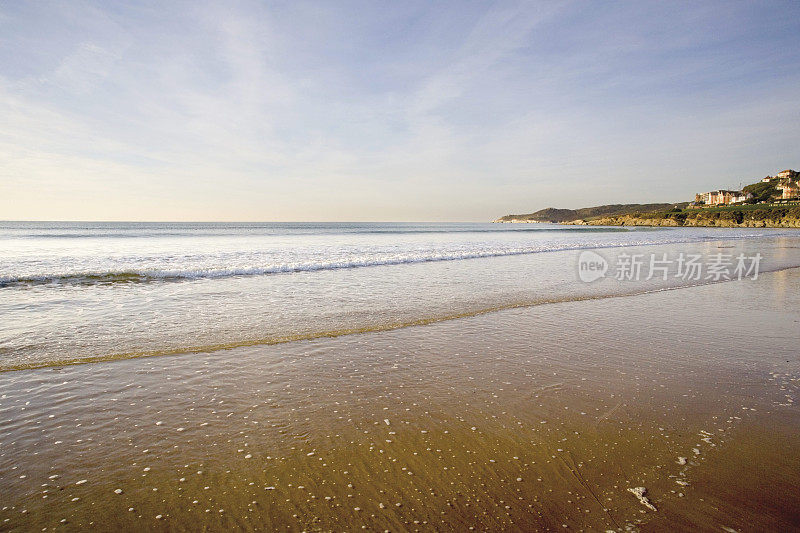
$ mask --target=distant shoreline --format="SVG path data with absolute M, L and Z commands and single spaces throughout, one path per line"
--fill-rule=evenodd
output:
M 652 209 L 663 204 L 648 204 L 644 205 L 630 204 L 593 207 L 576 210 L 556 209 L 550 208 L 526 215 L 507 215 L 493 221 L 497 223 L 549 223 L 565 225 L 616 226 L 685 227 L 771 228 L 800 228 L 800 205 L 767 205 L 759 204 L 688 209 L 683 205 L 678 204 L 668 209 Z
M 558 223 L 564 225 L 622 226 L 661 227 L 708 227 L 731 228 L 771 228 L 775 229 L 786 228 L 800 228 L 800 218 L 783 218 L 779 220 L 744 220 L 738 223 L 734 220 L 718 219 L 688 219 L 682 223 L 671 218 L 658 219 L 628 216 L 588 221 L 581 220 L 569 222 Z

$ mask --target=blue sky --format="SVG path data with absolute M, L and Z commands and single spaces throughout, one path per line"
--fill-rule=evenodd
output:
M 784 168 L 800 168 L 800 4 L 796 2 L 249 2 L 6 2 L 0 5 L 0 219 L 129 220 L 482 220 L 549 207 L 576 207 L 612 203 L 691 200 L 698 191 L 739 186 Z

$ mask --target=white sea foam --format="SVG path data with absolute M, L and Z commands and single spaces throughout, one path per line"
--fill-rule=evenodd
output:
M 33 248 L 36 258 L 27 253 L 14 253 L 14 245 L 6 248 L 10 253 L 0 268 L 0 289 L 44 285 L 98 285 L 225 278 L 337 270 L 434 262 L 467 260 L 563 251 L 701 242 L 720 240 L 719 232 L 688 230 L 683 232 L 645 231 L 618 232 L 612 230 L 589 233 L 576 231 L 547 233 L 541 229 L 534 237 L 520 231 L 508 232 L 488 231 L 496 240 L 464 240 L 465 231 L 455 232 L 442 240 L 442 231 L 436 231 L 437 238 L 431 243 L 429 234 L 422 231 L 406 232 L 402 242 L 387 245 L 385 238 L 393 234 L 386 232 L 358 233 L 354 242 L 330 243 L 330 234 L 314 235 L 309 243 L 301 237 L 291 236 L 299 241 L 293 245 L 248 239 L 244 242 L 196 242 L 201 237 L 191 234 L 166 240 L 173 245 L 164 251 L 165 242 L 145 239 L 126 253 L 90 253 L 80 245 L 65 249 L 46 238 L 34 239 L 35 245 L 45 249 Z M 739 231 L 725 235 L 726 240 L 760 238 L 765 232 Z M 520 241 L 520 234 L 528 237 L 528 241 Z M 31 251 L 29 241 L 23 249 Z M 196 248 L 198 244 L 205 246 L 201 251 Z M 0 245 L 4 236 L 0 231 Z

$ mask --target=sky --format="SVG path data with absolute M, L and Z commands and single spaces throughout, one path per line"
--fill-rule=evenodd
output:
M 483 2 L 379 1 L 83 2 L 0 0 L 0 220 L 311 221 L 488 221 L 508 213 L 527 213 L 547 207 L 575 208 L 612 203 L 692 201 L 695 192 L 740 186 L 787 168 L 800 169 L 800 2 Z

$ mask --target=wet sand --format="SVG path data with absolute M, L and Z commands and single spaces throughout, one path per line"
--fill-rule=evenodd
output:
M 791 530 L 800 528 L 800 416 L 797 406 L 800 330 L 800 269 L 790 269 L 747 280 L 635 296 L 550 304 L 389 331 L 223 351 L 0 373 L 0 527 L 10 530 L 224 530 L 520 530 Z M 650 508 L 628 489 L 645 488 Z

